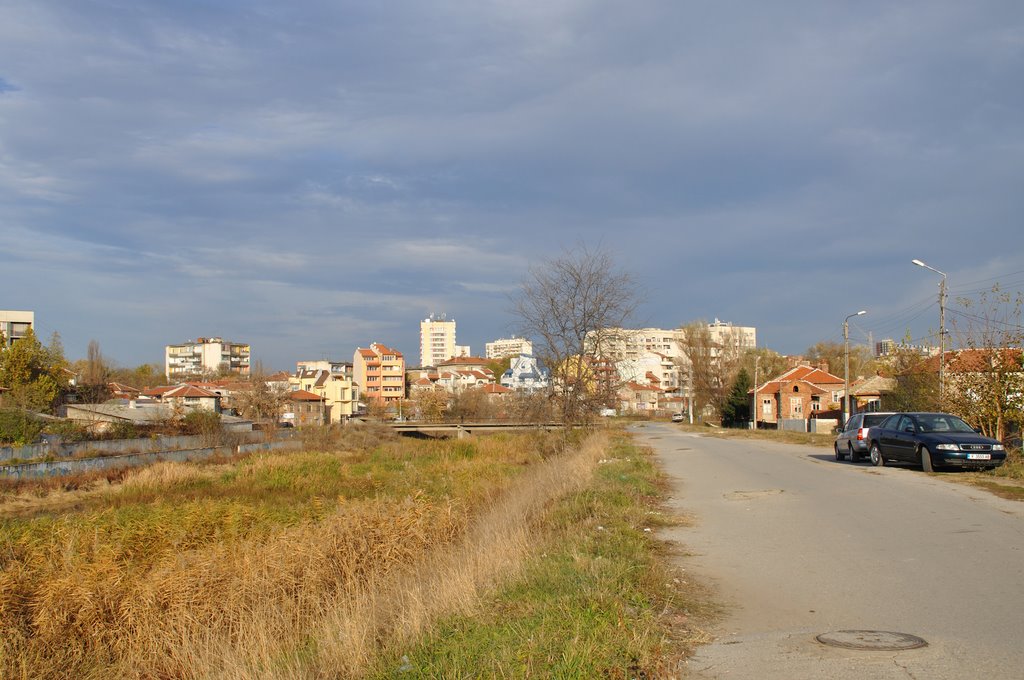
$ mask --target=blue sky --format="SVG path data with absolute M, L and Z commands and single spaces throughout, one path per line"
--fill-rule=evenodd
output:
M 203 2 L 0 0 L 0 309 L 34 309 L 40 334 L 61 333 L 69 358 L 84 358 L 90 338 L 119 366 L 162 361 L 163 345 L 209 335 L 249 343 L 266 368 L 291 368 L 300 359 L 350 359 L 355 347 L 383 341 L 418 361 L 418 321 L 434 312 L 458 321 L 458 340 L 482 354 L 483 344 L 515 328 L 508 301 L 531 264 L 581 243 L 602 244 L 646 291 L 636 324 L 669 327 L 693 320 L 717 318 L 759 328 L 759 344 L 794 354 L 821 340 L 840 340 L 843 317 L 862 308 L 870 313 L 851 321 L 851 340 L 927 335 L 937 327 L 937 275 L 910 264 L 917 257 L 948 274 L 951 298 L 996 283 L 1024 289 L 1024 4 L 1015 1 L 807 2 L 580 1 Z

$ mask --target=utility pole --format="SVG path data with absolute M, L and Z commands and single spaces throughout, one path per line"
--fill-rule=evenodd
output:
M 940 406 L 943 399 L 944 393 L 944 389 L 945 329 L 944 321 L 945 313 L 946 287 L 947 274 L 930 266 L 918 259 L 913 259 L 912 263 L 918 266 L 925 268 L 941 275 L 942 278 L 939 284 L 939 307 L 940 311 L 939 348 L 940 352 L 939 371 L 939 388 Z
M 754 376 L 753 395 L 751 413 L 751 429 L 756 431 L 757 421 L 757 413 L 758 401 L 757 397 L 758 393 L 758 380 L 759 356 L 755 356 L 755 367 Z
M 866 310 L 861 310 L 853 314 L 846 316 L 843 323 L 844 345 L 844 359 L 845 363 L 844 374 L 844 381 L 845 385 L 844 390 L 843 421 L 843 426 L 848 421 L 850 413 L 849 384 L 849 340 L 848 323 L 850 318 L 857 316 L 867 314 Z

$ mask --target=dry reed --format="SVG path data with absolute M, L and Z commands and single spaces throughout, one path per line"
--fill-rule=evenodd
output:
M 412 491 L 428 474 L 403 461 L 401 444 L 388 442 L 332 465 L 357 465 L 374 458 L 405 483 L 403 498 L 380 497 L 381 489 L 370 486 L 365 497 L 332 499 L 330 511 L 314 496 L 315 511 L 297 524 L 272 529 L 264 526 L 257 510 L 240 503 L 196 502 L 166 514 L 119 517 L 115 533 L 110 509 L 99 513 L 92 524 L 50 519 L 45 530 L 0 544 L 0 677 L 248 678 L 253 677 L 354 677 L 363 672 L 377 655 L 415 636 L 443 612 L 472 612 L 481 591 L 499 579 L 513 575 L 529 548 L 532 523 L 552 500 L 585 484 L 604 446 L 597 439 L 572 452 L 527 467 L 510 490 L 499 468 L 520 468 L 538 457 L 523 452 L 523 439 L 498 438 L 473 444 L 424 443 L 419 453 L 437 459 L 432 473 L 446 481 L 435 497 Z M 165 463 L 131 474 L 114 496 L 151 498 L 218 479 L 232 466 L 209 467 Z M 314 465 L 319 459 L 307 455 L 258 458 L 239 468 L 236 478 L 248 478 L 280 471 L 291 491 L 309 491 L 302 478 L 283 476 L 297 465 Z

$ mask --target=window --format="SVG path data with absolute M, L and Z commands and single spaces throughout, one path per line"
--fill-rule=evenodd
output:
M 797 397 L 790 397 L 790 411 L 793 416 L 802 416 L 802 402 L 801 398 Z

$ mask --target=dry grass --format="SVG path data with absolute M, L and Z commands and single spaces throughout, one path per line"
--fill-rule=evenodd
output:
M 514 574 L 530 544 L 531 519 L 554 499 L 586 483 L 603 448 L 598 440 L 559 456 L 548 439 L 535 448 L 512 436 L 457 442 L 361 441 L 357 450 L 268 455 L 221 465 L 162 464 L 129 473 L 121 484 L 101 484 L 67 497 L 50 490 L 43 505 L 30 509 L 25 497 L 7 498 L 0 516 L 0 674 L 4 677 L 156 678 L 355 677 L 380 653 L 420 633 L 440 613 L 474 611 L 481 589 Z

